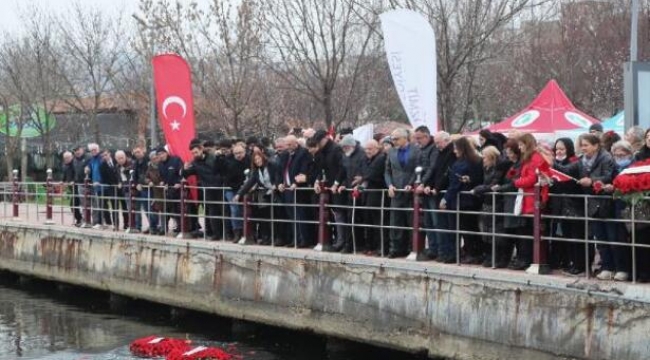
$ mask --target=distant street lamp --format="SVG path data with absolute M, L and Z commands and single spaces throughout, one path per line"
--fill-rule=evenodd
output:
M 150 144 L 152 150 L 158 146 L 156 126 L 156 103 L 155 98 L 154 75 L 153 65 L 152 61 L 155 54 L 154 29 L 146 21 L 136 14 L 132 14 L 132 16 L 142 27 L 148 31 L 149 42 L 150 52 L 149 64 L 151 68 L 150 97 L 150 138 L 151 136 Z

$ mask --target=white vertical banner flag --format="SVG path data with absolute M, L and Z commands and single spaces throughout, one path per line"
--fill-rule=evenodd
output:
M 436 44 L 434 31 L 425 17 L 411 10 L 399 9 L 386 12 L 380 15 L 381 24 L 384 37 L 385 48 L 393 80 L 400 99 L 411 124 L 415 128 L 424 124 L 434 133 L 438 131 L 437 96 L 437 73 Z
M 374 124 L 370 123 L 365 125 L 364 125 L 357 128 L 353 130 L 353 136 L 355 140 L 359 142 L 364 147 L 366 142 L 373 139 L 374 131 Z

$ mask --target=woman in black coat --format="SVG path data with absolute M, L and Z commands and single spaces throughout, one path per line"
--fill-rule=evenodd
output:
M 481 207 L 480 199 L 468 192 L 483 182 L 483 174 L 480 157 L 467 138 L 462 137 L 453 142 L 454 150 L 457 160 L 451 168 L 448 175 L 449 179 L 449 187 L 440 204 L 440 209 L 461 210 L 460 215 L 453 211 L 447 214 L 451 230 L 476 233 L 479 231 L 478 220 L 478 215 L 462 212 L 477 212 Z M 465 254 L 464 263 L 475 264 L 482 264 L 484 256 L 484 245 L 479 235 L 464 233 L 462 237 L 464 245 L 463 249 Z M 442 262 L 449 263 L 455 261 L 455 251 L 452 255 L 448 251 L 456 248 L 451 244 L 445 244 L 444 248 L 447 252 L 442 255 Z
M 559 241 L 553 241 L 550 246 L 549 260 L 552 268 L 564 270 L 573 273 L 579 272 L 585 268 L 585 254 L 583 245 L 574 241 L 584 239 L 584 221 L 574 219 L 584 216 L 584 207 L 582 199 L 575 197 L 568 197 L 562 195 L 578 195 L 582 193 L 581 187 L 574 181 L 556 182 L 551 188 L 551 196 L 549 202 L 549 208 L 551 216 L 564 217 L 568 219 L 552 219 L 551 236 L 575 240 Z M 554 168 L 565 167 L 579 160 L 575 153 L 574 143 L 568 138 L 561 138 L 555 141 L 554 150 Z
M 501 184 L 492 186 L 492 191 L 502 193 L 497 197 L 502 199 L 503 207 L 502 211 L 503 215 L 502 218 L 504 233 L 516 236 L 525 235 L 529 232 L 526 228 L 526 219 L 521 216 L 515 216 L 514 212 L 517 195 L 514 195 L 518 190 L 513 183 L 520 177 L 521 169 L 521 152 L 517 139 L 511 139 L 506 142 L 504 148 L 505 154 L 510 164 Z M 507 237 L 501 237 L 497 243 L 496 256 L 496 267 L 501 268 L 506 266 L 515 270 L 525 270 L 530 264 L 529 259 L 516 259 L 512 260 L 513 249 L 517 246 L 517 254 L 525 253 L 523 249 L 528 239 L 518 239 Z
M 614 219 L 614 208 L 612 199 L 597 193 L 593 186 L 600 182 L 601 187 L 612 182 L 616 167 L 613 156 L 601 147 L 600 139 L 593 134 L 582 134 L 579 140 L 582 153 L 580 160 L 565 166 L 557 165 L 557 169 L 577 179 L 583 194 L 587 195 L 583 201 L 582 205 L 585 209 L 584 201 L 586 201 L 587 216 L 592 220 L 588 222 L 589 238 L 601 241 L 607 241 L 607 226 L 604 219 Z M 589 264 L 585 264 L 584 268 L 579 267 L 583 264 L 577 263 L 570 272 L 574 275 L 579 275 L 589 270 Z M 587 248 L 589 262 L 593 261 L 593 245 L 580 244 L 584 255 Z
M 485 245 L 486 256 L 483 262 L 483 267 L 497 267 L 502 268 L 507 266 L 507 262 L 497 261 L 493 264 L 492 257 L 492 241 L 495 240 L 495 248 L 499 248 L 503 238 L 497 236 L 493 238 L 492 233 L 498 234 L 503 233 L 503 218 L 494 214 L 503 212 L 503 197 L 499 196 L 485 194 L 492 191 L 492 187 L 498 185 L 502 185 L 506 174 L 512 163 L 508 160 L 501 157 L 501 154 L 495 146 L 490 146 L 483 149 L 483 184 L 479 185 L 471 191 L 482 199 L 482 205 L 481 212 L 485 214 L 480 216 L 480 227 Z
M 233 201 L 236 202 L 247 194 L 251 193 L 252 213 L 253 218 L 258 220 L 253 223 L 253 232 L 256 236 L 257 242 L 262 245 L 271 245 L 271 210 L 273 199 L 272 195 L 276 188 L 274 184 L 276 185 L 279 174 L 279 170 L 275 163 L 269 161 L 263 152 L 257 151 L 252 154 L 251 170 L 246 181 L 237 193 Z M 277 227 L 274 227 L 274 235 L 278 234 Z

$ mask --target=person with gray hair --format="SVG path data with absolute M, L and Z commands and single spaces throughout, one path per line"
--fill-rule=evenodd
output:
M 630 143 L 634 154 L 642 148 L 644 144 L 645 130 L 638 126 L 634 126 L 627 130 L 624 136 L 624 140 Z
M 105 213 L 104 208 L 104 203 L 103 199 L 104 193 L 104 189 L 101 184 L 103 183 L 102 175 L 100 169 L 103 159 L 98 143 L 91 143 L 87 146 L 91 156 L 86 163 L 85 170 L 92 184 L 91 209 L 92 207 L 92 224 L 94 229 L 103 229 L 102 220 L 102 214 L 108 225 L 110 222 L 110 216 L 107 217 L 108 213 Z
M 366 225 L 366 233 L 365 242 L 368 247 L 367 255 L 386 255 L 385 245 L 384 241 L 389 238 L 384 219 L 389 217 L 384 217 L 382 206 L 388 204 L 388 201 L 383 198 L 384 193 L 380 191 L 386 188 L 384 176 L 386 160 L 386 155 L 377 141 L 373 140 L 366 141 L 364 149 L 365 157 L 361 172 L 361 183 L 356 188 L 370 190 L 362 192 L 362 199 L 364 207 L 361 218 L 363 224 Z
M 385 168 L 385 181 L 388 187 L 388 195 L 391 199 L 390 224 L 391 228 L 390 235 L 389 251 L 388 258 L 394 258 L 408 255 L 408 248 L 410 236 L 410 232 L 401 228 L 412 226 L 412 214 L 404 210 L 413 207 L 413 198 L 411 193 L 417 160 L 419 156 L 419 149 L 409 142 L 409 132 L 405 129 L 395 129 L 391 135 L 394 146 L 388 153 Z
M 438 150 L 438 155 L 433 166 L 433 174 L 426 179 L 423 183 L 424 187 L 424 192 L 427 196 L 428 205 L 431 209 L 438 210 L 443 196 L 443 192 L 447 190 L 449 183 L 448 171 L 453 165 L 456 159 L 453 149 L 453 145 L 451 135 L 443 130 L 434 135 L 434 141 L 435 145 Z M 452 233 L 438 232 L 434 231 L 432 236 L 428 238 L 428 247 L 426 253 L 429 259 L 442 261 L 453 262 L 451 257 L 443 258 L 442 254 L 448 254 L 454 249 L 443 248 L 451 243 L 454 237 Z M 446 213 L 434 212 L 430 212 L 432 227 L 436 229 L 448 230 L 450 227 L 449 218 Z
M 130 224 L 129 212 L 129 208 L 131 205 L 130 197 L 131 191 L 130 182 L 131 184 L 131 176 L 130 172 L 133 168 L 131 159 L 126 154 L 123 150 L 119 150 L 115 152 L 115 160 L 117 164 L 116 170 L 118 177 L 117 200 L 116 204 L 120 206 L 123 218 L 124 230 L 136 231 L 135 224 Z
M 623 243 L 627 242 L 629 233 L 624 223 L 620 222 L 608 222 L 605 224 L 607 235 L 605 241 L 596 245 L 601 259 L 601 271 L 596 277 L 600 280 L 607 280 L 628 281 L 631 269 L 631 252 L 629 247 L 623 246 L 616 246 L 615 243 Z M 634 151 L 632 144 L 625 140 L 620 140 L 612 145 L 611 152 L 614 158 L 616 164 L 615 173 L 620 173 L 632 164 Z M 616 199 L 614 203 L 614 219 L 625 219 L 623 212 L 627 205 L 621 199 Z M 604 192 L 611 194 L 615 190 L 613 184 L 606 184 L 603 188 Z
M 361 183 L 362 179 L 362 167 L 366 157 L 364 151 L 359 144 L 354 138 L 352 134 L 347 134 L 342 137 L 339 144 L 343 152 L 341 164 L 345 171 L 345 180 L 339 187 L 337 192 L 339 197 L 338 200 L 340 204 L 348 206 L 349 208 L 340 208 L 333 212 L 341 217 L 337 221 L 338 225 L 336 226 L 337 242 L 334 246 L 335 250 L 339 250 L 343 253 L 351 253 L 353 249 L 352 238 L 353 233 L 357 249 L 361 249 L 365 250 L 366 245 L 363 241 L 363 228 L 356 226 L 351 227 L 347 224 L 359 224 L 361 211 L 352 212 L 351 208 L 354 202 L 350 192 L 346 191 L 353 188 Z M 360 198 L 355 206 L 363 206 Z

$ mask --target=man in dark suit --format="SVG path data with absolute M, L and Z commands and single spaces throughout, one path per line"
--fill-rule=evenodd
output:
M 438 211 L 440 202 L 449 185 L 449 176 L 448 172 L 456 160 L 456 156 L 453 150 L 453 144 L 451 140 L 451 136 L 446 132 L 442 131 L 435 134 L 434 141 L 439 151 L 439 154 L 433 167 L 434 171 L 433 176 L 423 179 L 423 183 L 425 187 L 424 192 L 429 196 L 425 197 L 433 209 Z M 439 258 L 440 253 L 448 253 L 453 251 L 445 247 L 454 242 L 454 237 L 453 233 L 437 232 L 433 238 L 433 242 L 429 239 L 427 256 L 432 259 Z M 432 215 L 433 228 L 447 230 L 451 227 L 446 213 L 433 212 Z
M 419 154 L 418 146 L 412 145 L 409 141 L 409 134 L 407 130 L 403 129 L 396 129 L 391 136 L 394 146 L 388 153 L 385 170 L 385 180 L 388 187 L 388 194 L 391 199 L 391 204 L 390 223 L 391 227 L 411 227 L 413 213 L 405 210 L 413 207 L 413 199 L 411 191 L 415 177 L 415 170 Z M 401 257 L 408 255 L 408 247 L 410 236 L 410 231 L 399 229 L 391 228 L 390 235 L 389 254 L 389 258 Z
M 383 239 L 388 239 L 387 232 L 383 227 L 382 218 L 382 203 L 386 208 L 390 202 L 386 199 L 382 199 L 384 195 L 382 192 L 386 187 L 384 176 L 386 160 L 386 155 L 377 141 L 373 140 L 369 140 L 365 145 L 364 150 L 366 157 L 361 170 L 362 175 L 361 186 L 364 189 L 362 199 L 365 208 L 361 212 L 362 224 L 367 225 L 365 241 L 368 246 L 368 251 L 369 255 L 375 255 L 380 254 L 382 247 L 382 233 L 385 235 Z
M 345 167 L 343 161 L 344 156 L 341 147 L 332 141 L 325 130 L 318 130 L 313 137 L 308 140 L 307 147 L 311 149 L 316 145 L 317 150 L 314 155 L 315 163 L 314 172 L 316 177 L 314 185 L 315 193 L 319 194 L 322 188 L 329 188 L 331 192 L 331 196 L 332 212 L 334 216 L 334 221 L 338 224 L 348 224 L 347 211 L 343 206 L 348 205 L 345 200 L 347 193 L 338 194 L 338 187 L 345 185 L 346 176 Z M 324 250 L 333 251 L 340 251 L 351 252 L 350 231 L 348 225 L 336 226 L 336 242 L 332 247 Z
M 419 150 L 419 155 L 416 166 L 423 168 L 421 182 L 416 190 L 419 194 L 423 194 L 425 186 L 435 174 L 435 165 L 439 155 L 439 150 L 435 144 L 434 139 L 431 135 L 430 130 L 425 126 L 420 126 L 415 131 L 414 137 Z M 431 211 L 436 209 L 435 202 L 433 197 L 422 197 L 422 204 L 424 211 L 421 223 L 424 229 L 427 229 L 426 235 L 428 243 L 428 250 L 427 255 L 432 259 L 437 258 L 437 248 L 436 233 L 431 229 L 434 229 L 434 213 Z
M 280 167 L 281 175 L 279 178 L 280 182 L 277 186 L 283 201 L 287 206 L 284 207 L 287 213 L 287 218 L 294 222 L 294 226 L 288 226 L 288 235 L 285 238 L 290 246 L 294 243 L 290 240 L 295 238 L 299 247 L 306 247 L 314 241 L 309 235 L 309 229 L 308 224 L 305 224 L 306 219 L 306 211 L 302 207 L 294 206 L 294 204 L 302 204 L 308 201 L 310 194 L 305 190 L 307 183 L 307 175 L 310 162 L 310 156 L 306 149 L 302 148 L 298 143 L 297 139 L 294 135 L 290 135 L 285 138 L 285 144 L 288 150 L 280 157 Z

